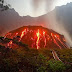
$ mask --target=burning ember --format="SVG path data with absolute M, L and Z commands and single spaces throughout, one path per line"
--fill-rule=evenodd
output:
M 10 35 L 8 32 L 5 36 L 5 37 L 10 38 L 14 39 L 13 38 L 15 37 L 16 39 L 18 35 L 19 36 L 20 36 L 19 40 L 17 39 L 17 40 L 22 42 L 29 45 L 29 47 L 40 49 L 38 48 L 60 48 L 60 49 L 64 48 L 68 48 L 67 44 L 66 46 L 66 41 L 63 35 L 61 35 L 58 33 L 52 30 L 45 28 L 44 28 L 40 26 L 26 26 L 21 28 L 20 28 L 17 30 L 12 31 L 14 32 L 10 32 Z M 8 43 L 8 46 L 12 45 L 12 41 Z M 22 30 L 22 31 L 21 32 L 21 30 Z M 12 34 L 12 35 L 11 36 L 11 34 Z
M 13 43 L 12 40 L 6 45 L 11 48 Z

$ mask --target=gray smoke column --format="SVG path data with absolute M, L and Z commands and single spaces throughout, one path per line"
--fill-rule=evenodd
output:
M 59 18 L 57 16 L 57 12 L 55 10 L 53 11 L 49 14 L 48 13 L 48 17 L 47 17 L 49 21 L 50 25 L 50 27 L 53 31 L 54 30 L 59 33 L 63 35 L 64 35 L 65 38 L 68 46 L 71 47 L 72 46 L 72 42 L 71 37 L 69 34 L 68 29 L 67 30 L 65 25 L 64 27 L 65 23 L 64 25 L 63 21 L 61 21 L 59 22 L 57 18 Z M 60 16 L 59 15 L 59 17 L 60 17 Z M 63 19 L 62 18 L 62 20 L 63 20 Z
M 45 0 L 46 4 L 46 9 L 45 7 L 46 11 L 47 12 L 48 12 L 52 9 L 54 4 L 56 1 L 57 0 Z
M 32 0 L 32 4 L 34 9 L 37 9 L 38 8 L 40 3 L 41 3 L 41 0 Z
M 45 5 L 45 8 L 46 12 L 50 11 L 52 8 L 54 4 L 57 0 L 32 0 L 32 6 L 34 10 L 34 11 L 38 11 L 36 10 L 43 5 L 41 5 L 44 1 Z
M 51 11 L 50 13 L 48 13 L 48 15 L 47 14 L 45 18 L 47 20 L 45 26 L 48 27 L 48 24 L 51 29 L 55 30 L 56 32 L 58 32 L 64 35 L 66 39 L 67 43 L 69 46 L 72 46 L 72 41 L 68 31 L 67 31 L 68 29 L 66 29 L 66 23 L 67 23 L 67 26 L 69 26 L 68 23 L 70 24 L 70 22 L 72 23 L 71 21 L 72 21 L 72 20 L 70 21 L 71 18 L 70 18 L 72 14 L 70 16 L 66 16 L 69 15 L 70 13 L 69 11 L 72 11 L 68 7 L 70 6 L 69 6 L 65 8 L 65 7 L 63 7 L 61 9 L 59 8 L 60 11 L 56 12 L 56 10 L 51 11 L 56 1 L 57 2 L 58 0 L 32 0 L 32 4 L 33 6 L 32 7 L 33 7 L 34 11 L 36 13 L 38 9 L 41 6 L 42 1 L 44 1 L 45 2 L 45 11 L 48 12 Z M 67 23 L 67 20 L 69 20 L 69 22 Z M 66 12 L 64 11 L 63 10 L 66 10 Z M 61 14 L 59 14 L 60 12 Z M 61 19 L 60 17 L 62 17 Z M 64 22 L 66 22 L 65 24 Z M 58 16 L 57 13 L 58 13 Z M 63 13 L 65 13 L 63 14 Z M 70 7 L 71 8 L 71 7 Z M 64 9 L 63 8 L 64 8 Z M 68 8 L 68 9 L 67 9 Z M 62 11 L 61 10 L 62 10 Z M 59 18 L 58 18 L 59 17 Z M 69 18 L 68 18 L 69 17 Z M 60 20 L 61 20 L 61 21 Z M 65 20 L 66 20 L 66 21 Z M 49 21 L 49 22 L 48 22 Z M 63 21 L 64 21 L 64 22 Z M 72 27 L 72 26 L 71 26 Z

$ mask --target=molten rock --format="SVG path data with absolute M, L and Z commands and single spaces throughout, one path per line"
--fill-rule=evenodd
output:
M 56 48 L 61 48 L 59 49 L 63 48 L 67 48 L 66 42 L 64 36 L 50 29 L 45 28 L 41 26 L 26 26 L 19 28 L 10 32 L 5 35 L 5 37 L 17 40 L 18 41 L 20 41 L 28 45 L 29 47 L 34 48 L 38 48 L 36 49 L 43 48 L 49 48 L 49 49 L 53 48 L 51 49 Z

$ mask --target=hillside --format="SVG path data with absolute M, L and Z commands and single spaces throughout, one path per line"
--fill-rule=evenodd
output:
M 25 46 L 20 48 L 20 47 L 16 49 L 10 48 L 6 48 L 5 46 L 1 46 L 0 44 L 0 72 L 72 72 L 72 55 L 71 57 L 72 53 L 72 50 L 71 49 L 67 49 L 59 50 L 61 49 L 57 50 L 56 48 L 56 53 L 57 51 L 59 56 L 61 60 L 61 61 L 54 60 L 53 57 L 51 50 L 45 49 L 39 49 L 39 50 L 31 48 L 28 48 L 28 51 L 27 48 Z
M 6 37 L 0 37 L 0 71 L 5 72 L 72 72 L 72 49 L 69 49 L 63 46 L 62 43 L 63 44 L 67 45 L 66 44 L 65 40 L 63 41 L 64 36 L 54 31 L 47 28 L 45 28 L 41 26 L 24 26 L 15 30 L 11 31 L 4 36 Z M 35 40 L 39 42 L 35 42 L 37 43 L 36 45 L 40 47 L 36 49 L 37 48 L 33 48 L 26 44 L 27 40 L 30 40 L 28 39 L 31 37 L 32 39 L 32 36 L 36 36 L 33 38 L 37 39 Z M 47 48 L 47 45 L 44 49 L 45 43 L 45 38 L 48 39 L 46 36 L 48 35 L 46 34 L 48 34 L 50 38 L 48 42 L 50 43 L 48 46 Z M 42 46 L 39 46 L 38 43 L 42 40 L 38 41 L 39 39 L 38 38 L 40 34 L 40 39 L 41 37 L 44 43 L 41 42 Z M 62 48 L 60 49 L 58 45 L 58 44 L 62 44 L 60 45 Z M 31 45 L 32 44 L 31 40 L 32 41 L 31 39 L 30 41 L 27 41 L 30 43 L 31 41 Z M 54 37 L 58 36 L 58 38 L 57 39 Z M 55 38 L 53 39 L 51 41 L 51 38 Z M 50 45 L 50 48 L 48 48 L 49 46 Z M 42 35 L 43 33 L 44 35 L 44 36 Z M 28 34 L 27 32 L 28 30 Z M 37 37 L 36 35 L 37 33 Z M 55 44 L 54 42 L 55 40 Z M 42 47 L 43 45 L 43 49 Z
M 53 48 L 57 48 L 61 49 L 64 48 L 68 48 L 67 44 L 66 46 L 66 41 L 63 35 L 60 34 L 50 29 L 40 26 L 24 26 L 15 30 L 11 31 L 4 36 L 7 38 L 14 39 L 20 42 L 21 40 L 21 42 L 27 44 L 29 47 L 34 48 L 38 48 L 36 49 L 42 48 L 46 48 L 50 49 Z

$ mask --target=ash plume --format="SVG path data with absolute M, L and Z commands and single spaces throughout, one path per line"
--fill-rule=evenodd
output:
M 72 46 L 72 42 L 71 35 L 70 35 L 68 30 L 70 29 L 68 28 L 66 28 L 68 24 L 69 27 L 68 23 L 66 26 L 66 22 L 65 24 L 63 19 L 65 18 L 61 18 L 60 20 L 60 16 L 62 15 L 57 15 L 57 11 L 55 9 L 53 12 L 52 10 L 52 14 L 51 12 L 49 16 L 48 14 L 49 24 L 50 22 L 50 28 L 63 35 L 64 35 L 65 38 L 68 46 L 71 47 Z M 65 14 L 65 16 L 66 16 L 66 15 Z M 70 28 L 71 30 L 71 27 Z
M 45 4 L 45 8 L 46 12 L 50 11 L 52 9 L 53 5 L 54 4 L 56 0 L 32 0 L 32 6 L 34 11 L 37 11 L 39 7 L 43 6 L 40 4 L 44 3 Z
M 39 3 L 41 3 L 41 0 L 32 0 L 32 2 L 34 9 L 37 9 L 39 7 Z
M 72 18 L 71 16 L 72 16 L 71 14 L 70 16 L 67 16 L 69 14 L 69 12 L 70 11 L 68 7 L 70 7 L 69 5 L 66 5 L 66 7 L 64 7 L 62 6 L 62 8 L 59 9 L 61 11 L 53 10 L 51 13 L 48 13 L 48 15 L 45 16 L 44 18 L 46 19 L 46 24 L 43 26 L 50 27 L 52 29 L 64 35 L 69 45 L 72 46 L 72 41 L 69 32 L 70 32 L 71 26 L 72 26 L 71 23 L 72 23 L 71 21 L 72 21 L 71 18 Z M 51 11 L 52 8 L 53 8 L 53 6 L 57 0 L 32 0 L 32 5 L 33 5 L 33 8 L 36 15 L 36 12 L 37 12 L 38 8 L 41 6 L 42 1 L 44 1 L 45 4 L 45 10 L 47 12 Z M 62 14 L 61 10 L 64 11 Z M 66 10 L 66 12 L 64 10 Z M 49 19 L 49 22 L 48 22 Z M 63 9 L 63 8 L 65 8 Z M 57 13 L 59 13 L 57 14 Z M 63 14 L 64 13 L 64 14 Z M 69 18 L 68 17 L 69 17 Z M 70 18 L 71 17 L 71 18 Z M 69 18 L 70 18 L 70 19 Z M 68 22 L 69 21 L 69 22 Z M 69 28 L 70 28 L 70 29 Z

